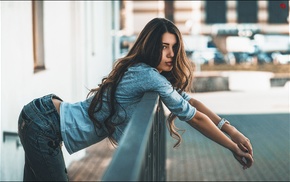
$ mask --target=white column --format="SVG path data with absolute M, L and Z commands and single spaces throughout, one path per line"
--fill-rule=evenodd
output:
M 232 1 L 232 0 L 230 1 L 226 1 L 227 10 L 226 15 L 227 23 L 237 23 L 237 8 L 236 10 L 237 5 L 237 1 Z
M 258 5 L 258 15 L 257 13 L 258 19 L 258 24 L 266 24 L 268 20 L 268 9 L 267 11 L 268 6 L 268 2 L 264 0 L 260 1 L 257 1 Z
M 131 36 L 129 35 L 133 35 L 134 31 L 134 26 L 133 21 L 134 23 L 133 14 L 133 1 L 125 1 L 125 12 L 126 16 L 125 23 L 125 28 L 124 35 Z
M 199 35 L 201 32 L 201 21 L 202 17 L 201 6 L 201 1 L 192 1 L 192 21 L 191 34 L 194 35 Z

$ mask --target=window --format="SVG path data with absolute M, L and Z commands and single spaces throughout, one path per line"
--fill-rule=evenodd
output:
M 222 23 L 226 23 L 226 11 L 227 13 L 226 5 L 226 1 L 224 0 L 220 1 L 206 0 L 206 5 L 205 9 L 206 15 L 206 22 L 207 24 Z
M 258 2 L 256 1 L 246 1 L 240 0 L 238 1 L 237 2 L 237 7 L 238 19 L 238 23 L 257 23 L 258 4 Z
M 165 2 L 164 6 L 165 4 L 165 11 L 164 9 L 165 13 L 165 18 L 169 19 L 170 21 L 174 22 L 174 1 L 165 1 L 164 4 Z
M 288 23 L 287 19 L 289 15 L 289 1 L 278 0 L 272 1 L 274 0 L 270 0 L 269 2 L 268 0 L 268 10 L 269 14 L 268 23 L 279 24 L 284 24 Z
M 32 1 L 32 16 L 33 36 L 33 48 L 34 68 L 34 73 L 45 69 L 44 50 L 44 39 L 43 20 L 43 1 Z

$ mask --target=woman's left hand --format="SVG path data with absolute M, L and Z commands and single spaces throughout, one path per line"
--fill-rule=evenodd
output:
M 235 132 L 230 135 L 232 136 L 230 136 L 233 142 L 235 142 L 242 151 L 247 152 L 253 157 L 253 150 L 250 140 L 246 137 L 240 132 L 237 129 Z
M 248 153 L 242 151 L 242 149 L 240 149 L 236 144 L 236 149 L 232 151 L 235 158 L 243 167 L 244 170 L 251 167 L 253 165 L 254 161 L 253 156 Z

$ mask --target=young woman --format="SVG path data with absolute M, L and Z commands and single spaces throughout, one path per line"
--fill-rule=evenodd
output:
M 87 99 L 81 102 L 73 103 L 63 102 L 58 96 L 51 94 L 34 100 L 24 107 L 19 117 L 19 135 L 25 151 L 24 180 L 68 180 L 61 148 L 62 140 L 69 154 L 79 151 L 108 137 L 113 145 L 118 143 L 136 107 L 145 92 L 152 91 L 158 92 L 161 99 L 171 112 L 167 120 L 171 136 L 178 140 L 175 147 L 181 143 L 181 137 L 176 130 L 174 123 L 175 116 L 190 125 L 212 140 L 232 151 L 234 156 L 244 169 L 251 167 L 253 163 L 253 151 L 250 141 L 227 121 L 214 113 L 200 102 L 191 97 L 185 92 L 192 82 L 192 70 L 189 62 L 186 57 L 182 37 L 177 27 L 171 22 L 163 18 L 155 18 L 148 23 L 141 32 L 135 43 L 126 56 L 118 60 L 109 75 L 101 81 L 98 87 L 90 91 Z M 230 140 L 223 132 L 228 133 Z

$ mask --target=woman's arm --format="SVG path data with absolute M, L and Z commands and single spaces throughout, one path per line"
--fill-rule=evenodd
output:
M 212 122 L 210 118 L 205 114 L 197 110 L 195 115 L 191 120 L 187 121 L 191 126 L 197 130 L 210 139 L 223 146 L 231 150 L 234 155 L 234 156 L 243 167 L 245 169 L 251 167 L 254 161 L 252 155 L 248 153 L 243 151 L 239 148 L 237 144 L 230 139 L 221 131 L 216 126 L 214 122 Z M 245 160 L 247 161 L 243 161 L 243 158 L 247 159 Z
M 241 133 L 233 126 L 228 123 L 227 123 L 222 126 L 221 130 L 229 135 L 234 142 L 238 145 L 240 149 L 246 152 L 247 152 L 253 156 L 253 151 L 252 146 L 249 139 L 246 137 Z M 221 120 L 221 119 L 218 115 L 213 112 L 202 103 L 199 101 L 195 99 L 191 98 L 189 101 L 189 103 L 199 111 L 201 112 L 210 118 L 210 119 L 216 126 Z
M 202 103 L 199 101 L 195 99 L 191 98 L 188 102 L 199 111 L 206 115 L 207 116 L 212 120 L 210 121 L 213 121 L 215 125 L 219 125 L 218 124 L 221 119 L 218 115 L 213 112 Z M 224 128 L 223 126 L 222 130 Z M 226 131 L 225 131 L 226 133 L 228 132 Z

